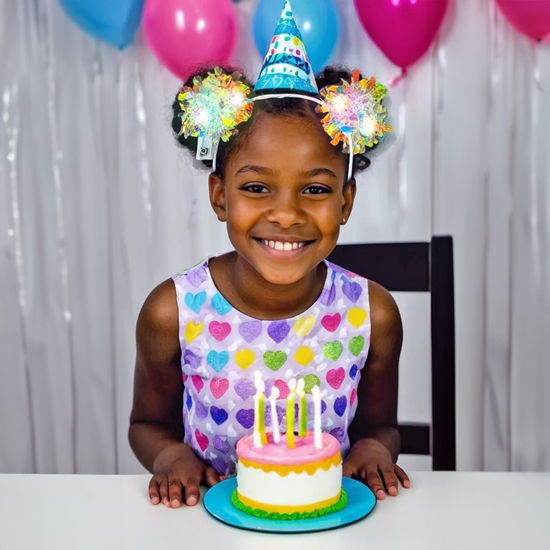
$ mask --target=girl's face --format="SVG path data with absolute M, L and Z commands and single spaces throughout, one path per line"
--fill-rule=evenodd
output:
M 280 116 L 261 113 L 254 122 L 253 132 L 241 147 L 231 155 L 225 167 L 225 182 L 213 173 L 210 177 L 210 199 L 219 219 L 226 222 L 229 237 L 236 251 L 266 280 L 274 284 L 292 284 L 303 278 L 332 252 L 337 242 L 341 223 L 349 218 L 355 194 L 355 182 L 351 181 L 344 190 L 347 167 L 343 157 L 338 156 L 318 122 L 309 117 L 305 118 L 290 115 Z

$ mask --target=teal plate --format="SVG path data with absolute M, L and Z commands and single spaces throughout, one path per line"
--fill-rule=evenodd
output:
M 271 520 L 248 515 L 234 507 L 230 499 L 232 493 L 237 487 L 236 478 L 231 478 L 219 483 L 206 492 L 203 502 L 206 510 L 215 518 L 229 525 L 243 529 L 275 533 L 299 533 L 319 531 L 339 528 L 357 521 L 368 515 L 374 508 L 376 504 L 376 499 L 372 491 L 361 482 L 344 477 L 342 485 L 348 496 L 348 504 L 340 511 L 316 518 L 289 520 Z

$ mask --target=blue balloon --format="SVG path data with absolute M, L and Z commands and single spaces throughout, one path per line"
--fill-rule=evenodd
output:
M 340 24 L 338 14 L 332 0 L 292 0 L 291 4 L 294 18 L 299 29 L 314 73 L 318 72 L 325 66 L 333 52 L 338 41 Z M 260 0 L 253 19 L 253 33 L 256 46 L 262 57 L 267 53 L 284 4 L 283 0 Z
M 69 17 L 81 28 L 93 36 L 122 49 L 132 42 L 135 34 L 140 25 L 143 8 L 145 0 L 59 0 L 62 7 Z

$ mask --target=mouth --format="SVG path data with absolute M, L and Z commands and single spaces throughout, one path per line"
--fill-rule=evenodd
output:
M 254 240 L 259 243 L 270 252 L 279 256 L 282 252 L 285 256 L 291 255 L 293 256 L 306 248 L 314 242 L 313 240 L 295 241 L 270 240 L 253 237 Z

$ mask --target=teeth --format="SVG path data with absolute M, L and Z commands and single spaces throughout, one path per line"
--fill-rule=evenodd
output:
M 292 243 L 288 242 L 274 241 L 262 240 L 264 245 L 277 250 L 283 251 L 287 251 L 296 250 L 304 246 L 305 243 L 301 242 L 294 242 Z

